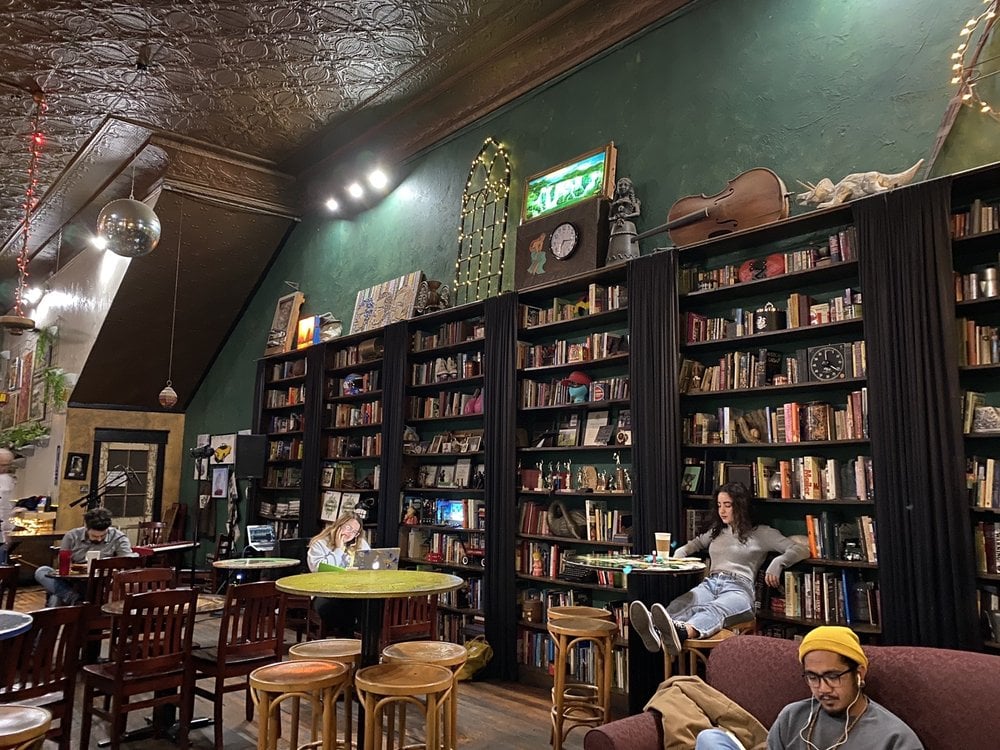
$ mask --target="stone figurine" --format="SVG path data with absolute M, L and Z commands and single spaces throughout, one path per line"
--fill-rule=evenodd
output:
M 607 260 L 608 264 L 626 261 L 639 256 L 639 249 L 636 239 L 637 233 L 635 224 L 630 220 L 640 215 L 641 203 L 635 194 L 634 186 L 630 178 L 622 177 L 617 182 L 609 213 L 610 234 Z
M 800 185 L 807 188 L 807 192 L 799 193 L 796 197 L 799 204 L 804 205 L 815 204 L 820 209 L 840 204 L 849 200 L 875 194 L 908 184 L 912 180 L 923 163 L 921 158 L 917 163 L 903 172 L 895 174 L 886 174 L 875 171 L 849 174 L 835 184 L 828 178 L 824 178 L 814 185 L 811 183 L 798 181 Z

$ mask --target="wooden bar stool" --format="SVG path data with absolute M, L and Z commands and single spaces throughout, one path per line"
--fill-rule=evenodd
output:
M 451 692 L 446 699 L 444 737 L 444 750 L 455 750 L 458 746 L 457 718 L 458 706 L 458 673 L 467 660 L 468 654 L 463 646 L 453 643 L 437 641 L 410 641 L 390 645 L 382 650 L 382 663 L 419 663 L 436 665 L 449 669 L 453 676 Z M 405 705 L 400 713 L 399 737 L 405 736 Z
M 336 700 L 347 684 L 349 677 L 348 668 L 342 664 L 322 661 L 297 660 L 276 663 L 254 669 L 249 676 L 249 686 L 253 702 L 259 713 L 258 750 L 276 750 L 280 727 L 280 705 L 286 700 L 293 699 L 290 736 L 290 745 L 292 749 L 320 747 L 324 750 L 334 750 L 337 737 L 336 714 Z M 316 722 L 313 723 L 312 741 L 298 746 L 298 701 L 303 698 L 309 700 L 312 707 L 313 715 L 322 714 L 321 736 L 316 737 Z
M 289 660 L 313 660 L 343 664 L 349 671 L 347 685 L 343 693 L 345 720 L 343 739 L 336 742 L 348 750 L 353 746 L 353 723 L 354 675 L 360 663 L 361 645 L 360 639 L 340 638 L 329 638 L 295 644 L 289 648 Z M 320 719 L 315 712 L 313 716 L 314 724 Z
M 550 619 L 547 627 L 555 646 L 556 656 L 552 697 L 552 750 L 561 750 L 565 738 L 572 729 L 579 726 L 594 727 L 610 721 L 610 696 L 613 643 L 618 631 L 617 625 L 613 622 L 588 618 L 573 618 Z M 592 644 L 595 670 L 592 683 L 583 683 L 566 686 L 570 653 L 573 648 L 586 643 Z
M 45 709 L 37 707 L 22 705 L 0 705 L 0 747 L 4 750 L 35 750 L 42 747 L 46 734 L 52 722 L 52 715 Z
M 386 745 L 388 749 L 410 750 L 419 747 L 429 750 L 436 750 L 442 746 L 442 732 L 440 715 L 452 688 L 453 676 L 450 670 L 441 666 L 409 662 L 405 663 L 388 663 L 362 668 L 355 676 L 356 687 L 365 709 L 365 747 L 371 750 L 380 750 L 383 746 L 383 721 L 388 718 L 388 741 Z M 405 745 L 405 738 L 401 736 L 397 745 L 394 740 L 392 714 L 397 705 L 402 708 L 408 704 L 416 705 L 423 711 L 425 720 L 425 736 L 423 744 Z
M 571 618 L 587 618 L 601 620 L 610 620 L 613 614 L 607 609 L 588 606 L 553 606 L 548 608 L 547 613 L 547 617 L 548 621 Z
M 736 623 L 722 629 L 714 635 L 707 638 L 688 638 L 684 640 L 678 660 L 677 674 L 698 675 L 700 668 L 706 665 L 712 649 L 720 643 L 734 636 L 747 632 L 753 632 L 756 628 L 755 619 Z M 665 678 L 671 677 L 673 659 L 665 648 L 663 652 Z

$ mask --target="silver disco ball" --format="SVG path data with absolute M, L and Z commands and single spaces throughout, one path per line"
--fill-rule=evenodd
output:
M 155 212 L 148 205 L 130 198 L 111 201 L 100 212 L 97 223 L 97 234 L 107 240 L 107 249 L 121 256 L 132 258 L 145 256 L 154 250 L 161 235 L 161 224 Z

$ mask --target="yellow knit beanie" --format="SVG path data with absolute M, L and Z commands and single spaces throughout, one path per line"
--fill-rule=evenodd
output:
M 841 626 L 820 626 L 809 632 L 802 640 L 798 651 L 800 663 L 804 660 L 805 655 L 813 651 L 822 650 L 839 654 L 867 668 L 868 664 L 868 659 L 861 646 L 858 636 L 849 628 Z

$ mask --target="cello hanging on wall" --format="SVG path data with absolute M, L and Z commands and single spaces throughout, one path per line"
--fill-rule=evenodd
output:
M 669 236 L 676 245 L 681 246 L 752 228 L 789 217 L 789 195 L 782 180 L 768 168 L 756 168 L 746 171 L 729 181 L 723 190 L 713 195 L 686 196 L 673 204 L 668 213 Z

